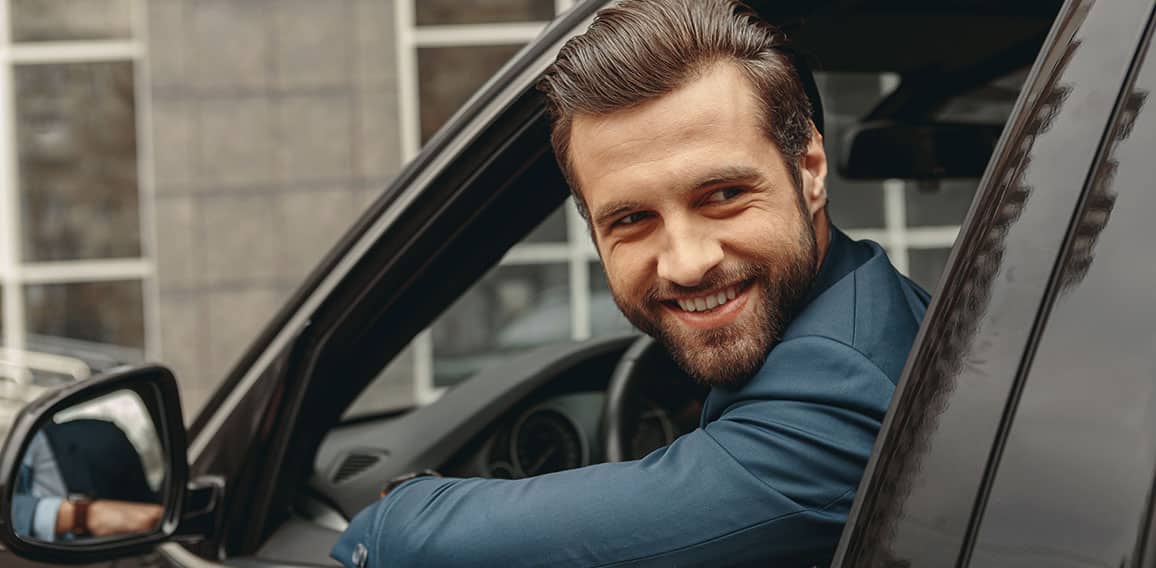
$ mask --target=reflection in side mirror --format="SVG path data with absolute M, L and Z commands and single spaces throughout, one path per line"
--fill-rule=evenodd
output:
M 185 501 L 189 499 L 185 433 L 175 379 L 165 367 L 146 365 L 133 368 L 123 367 L 100 376 L 53 391 L 24 407 L 16 417 L 0 456 L 0 539 L 10 552 L 31 560 L 53 563 L 90 563 L 146 553 L 158 544 L 173 538 L 182 524 Z M 213 486 L 198 487 L 198 491 L 211 491 L 206 509 L 215 511 Z M 186 534 L 201 534 L 190 526 Z
M 160 497 L 166 474 L 166 461 L 156 428 L 141 398 L 132 390 L 120 390 L 59 411 L 40 424 L 22 458 L 12 501 L 12 527 L 21 538 L 50 542 L 67 543 L 107 537 L 122 537 L 148 534 L 158 530 L 164 511 Z

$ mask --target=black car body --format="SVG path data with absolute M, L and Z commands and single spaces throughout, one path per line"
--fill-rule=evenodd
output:
M 1152 262 L 1156 128 L 1148 95 L 1156 85 L 1152 0 L 999 2 L 983 0 L 935 3 L 894 0 L 879 2 L 754 2 L 767 19 L 788 24 L 797 43 L 826 69 L 897 72 L 903 83 L 864 120 L 919 123 L 947 99 L 1028 65 L 1024 86 L 987 165 L 881 431 L 834 562 L 844 566 L 1151 566 L 1153 482 L 1156 478 L 1156 320 L 1156 263 Z M 548 123 L 534 83 L 565 39 L 579 32 L 603 2 L 584 2 L 562 18 L 498 74 L 429 144 L 339 243 L 262 333 L 187 431 L 190 479 L 223 489 L 212 513 L 188 522 L 149 560 L 177 566 L 323 564 L 346 519 L 376 498 L 384 479 L 429 467 L 458 474 L 505 476 L 489 457 L 531 412 L 545 407 L 595 419 L 632 337 L 562 344 L 494 364 L 428 407 L 341 424 L 343 412 L 389 360 L 566 197 L 565 185 L 548 146 Z M 686 408 L 700 393 L 690 384 L 655 376 L 654 393 L 674 393 L 672 407 Z M 588 442 L 576 449 L 582 463 L 602 460 L 603 448 Z M 598 439 L 598 421 L 574 421 L 584 440 Z

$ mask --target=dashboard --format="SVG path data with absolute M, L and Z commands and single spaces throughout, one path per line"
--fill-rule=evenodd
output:
M 637 336 L 622 337 L 552 345 L 499 362 L 451 389 L 439 401 L 397 417 L 342 425 L 327 434 L 318 451 L 308 492 L 331 505 L 347 519 L 378 498 L 381 487 L 389 479 L 408 472 L 433 469 L 449 476 L 515 479 L 570 469 L 605 461 L 601 429 L 607 388 L 619 361 Z M 646 379 L 641 389 L 628 457 L 641 458 L 697 427 L 706 390 L 677 370 L 666 370 Z
M 432 468 L 448 476 L 516 479 L 605 462 L 602 434 L 603 411 L 612 375 L 638 336 L 623 337 L 557 344 L 500 361 L 451 389 L 435 403 L 397 415 L 340 424 L 325 435 L 314 460 L 314 471 L 303 490 L 297 493 L 289 516 L 257 551 L 260 558 L 288 563 L 328 565 L 328 551 L 348 524 L 348 520 L 377 499 L 386 481 L 406 473 Z M 644 378 L 636 403 L 629 406 L 632 428 L 627 458 L 641 458 L 697 427 L 707 389 L 695 383 L 670 364 Z
M 444 470 L 447 475 L 458 477 L 481 477 L 516 479 L 581 467 L 605 461 L 602 444 L 601 420 L 606 396 L 602 390 L 564 394 L 531 402 L 529 406 L 500 420 L 484 438 L 478 446 Z M 630 459 L 639 459 L 697 427 L 702 405 L 693 388 L 683 397 L 666 397 L 663 402 L 677 402 L 668 406 L 647 398 L 643 403 L 630 445 Z

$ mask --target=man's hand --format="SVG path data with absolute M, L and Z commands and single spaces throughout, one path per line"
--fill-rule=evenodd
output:
M 108 500 L 95 500 L 90 504 L 88 514 L 88 524 L 89 534 L 97 537 L 126 534 L 143 534 L 153 531 L 159 523 L 165 510 L 158 504 Z
M 144 534 L 151 532 L 157 527 L 164 513 L 163 507 L 157 504 L 110 500 L 93 500 L 88 505 L 86 522 L 87 531 L 83 536 L 101 537 L 106 536 Z M 70 501 L 64 501 L 61 505 L 57 518 L 56 534 L 65 534 L 73 531 L 75 524 L 75 504 Z

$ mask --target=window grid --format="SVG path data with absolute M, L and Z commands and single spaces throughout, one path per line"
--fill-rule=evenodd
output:
M 420 99 L 418 91 L 417 53 L 419 48 L 523 44 L 535 39 L 549 23 L 544 22 L 493 23 L 446 26 L 416 26 L 415 0 L 403 0 L 395 3 L 395 21 L 398 44 L 398 70 L 401 149 L 403 161 L 413 160 L 420 148 Z M 589 270 L 586 261 L 594 256 L 592 247 L 584 246 L 585 228 L 573 205 L 568 200 L 566 218 L 567 243 L 523 244 L 513 247 L 500 262 L 501 266 L 563 262 L 569 263 L 571 314 L 571 336 L 576 339 L 588 338 L 590 334 L 589 305 Z M 436 400 L 446 389 L 434 387 L 434 346 L 431 332 L 428 328 L 416 336 L 412 343 L 414 354 L 414 397 L 417 404 L 424 405 Z M 572 7 L 574 0 L 555 0 L 555 14 L 560 14 Z
M 395 3 L 395 22 L 398 41 L 398 68 L 401 147 L 404 161 L 413 160 L 420 148 L 420 99 L 418 91 L 417 51 L 424 47 L 450 47 L 517 44 L 532 41 L 549 23 L 543 22 L 494 23 L 441 26 L 417 26 L 414 14 L 416 0 L 404 0 Z M 579 341 L 591 336 L 590 307 L 591 298 L 589 262 L 599 258 L 588 236 L 585 225 L 571 199 L 566 201 L 566 219 L 567 243 L 529 243 L 516 245 L 500 260 L 500 266 L 569 262 L 572 338 Z M 883 183 L 884 226 L 877 229 L 847 230 L 852 238 L 874 240 L 885 248 L 893 263 L 903 273 L 910 271 L 910 250 L 948 248 L 952 247 L 960 226 L 907 227 L 905 194 L 908 186 L 901 180 L 888 180 Z M 414 399 L 420 406 L 436 400 L 446 389 L 434 387 L 434 346 L 431 332 L 428 328 L 414 338 Z M 898 76 L 885 75 L 880 78 L 880 91 L 886 94 L 898 85 Z M 573 7 L 574 0 L 555 0 L 555 11 L 558 16 Z
M 439 26 L 421 26 L 414 29 L 414 40 L 419 47 L 449 47 L 521 44 L 528 43 L 537 37 L 546 27 L 546 23 L 509 23 L 505 24 L 470 24 Z
M 154 358 L 159 345 L 155 291 L 155 266 L 152 260 L 151 198 L 150 141 L 144 130 L 143 110 L 136 112 L 138 185 L 141 221 L 141 258 L 35 262 L 23 262 L 23 235 L 16 140 L 14 70 L 17 65 L 45 65 L 121 61 L 133 62 L 135 97 L 140 109 L 147 109 L 147 78 L 142 76 L 146 51 L 144 33 L 146 20 L 144 0 L 131 0 L 131 40 L 94 40 L 11 43 L 11 15 L 9 1 L 3 0 L 0 4 L 0 170 L 0 223 L 4 227 L 0 235 L 0 286 L 3 297 L 3 356 L 5 366 L 21 369 L 36 355 L 26 353 L 27 331 L 24 289 L 26 285 L 81 283 L 115 280 L 141 281 L 144 315 L 145 354 Z M 20 381 L 21 374 L 12 372 L 13 377 Z
M 144 48 L 149 42 L 149 25 L 147 8 L 145 0 L 133 0 L 130 6 L 133 37 L 137 46 L 134 69 L 134 94 L 137 105 L 136 120 L 138 171 L 138 183 L 141 235 L 142 290 L 145 351 L 146 357 L 152 360 L 163 360 L 160 318 L 160 303 L 159 280 L 156 275 L 156 252 L 158 227 L 155 221 L 156 198 L 152 115 L 151 72 Z

